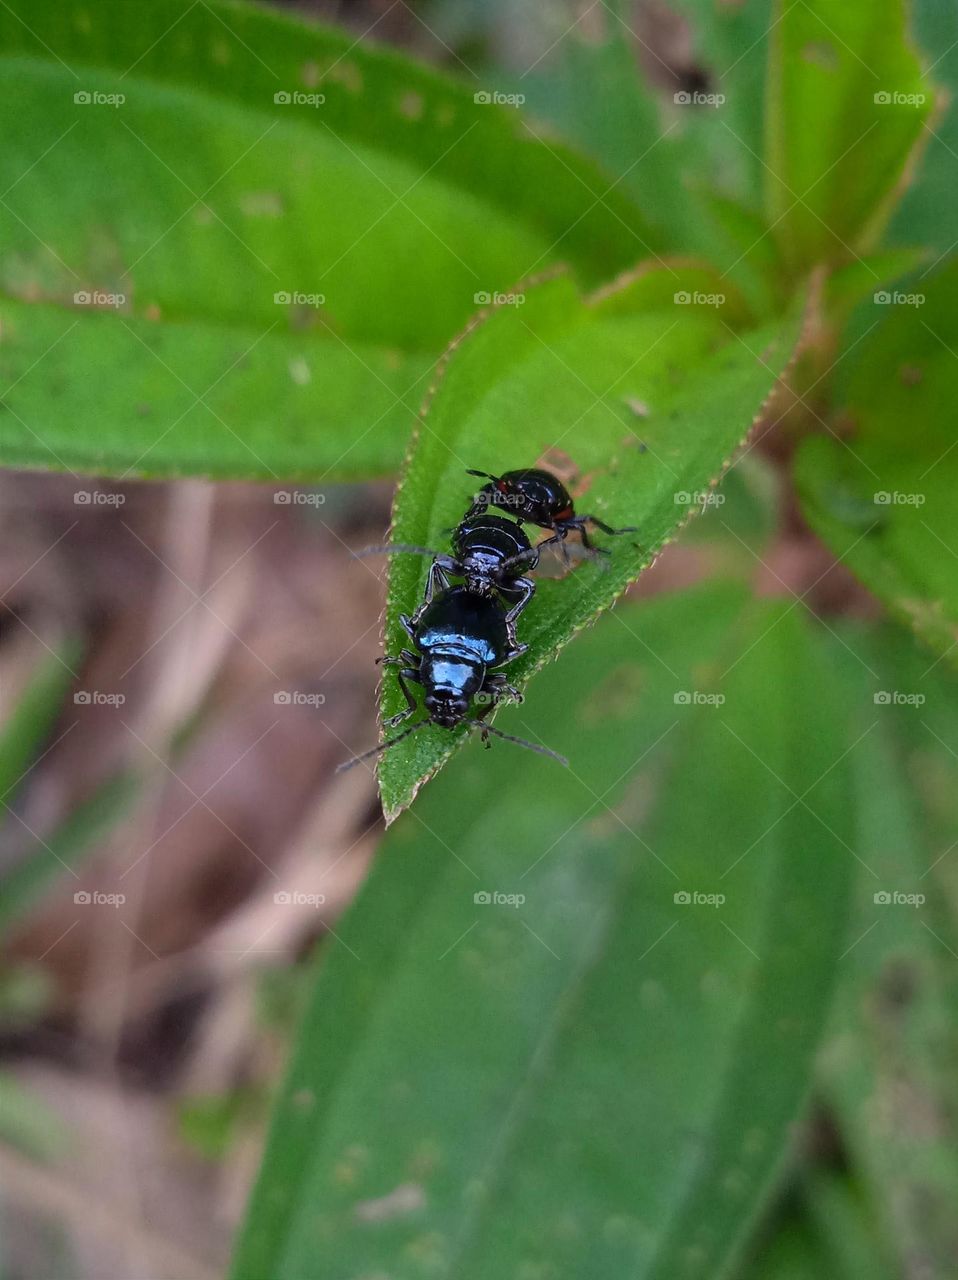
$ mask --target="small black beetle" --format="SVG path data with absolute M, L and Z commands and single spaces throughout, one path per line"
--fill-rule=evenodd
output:
M 430 600 L 438 589 L 449 589 L 451 577 L 462 578 L 467 590 L 477 595 L 499 597 L 510 607 L 505 617 L 509 647 L 517 646 L 516 620 L 535 593 L 535 581 L 522 575 L 538 566 L 539 553 L 518 523 L 487 512 L 466 518 L 453 532 L 453 554 L 449 555 L 428 548 L 407 544 L 388 544 L 364 549 L 358 556 L 397 552 L 433 556 L 426 584 L 426 598 Z
M 521 695 L 498 669 L 520 656 L 529 646 L 511 643 L 504 607 L 493 595 L 476 593 L 463 586 L 449 588 L 434 596 L 428 585 L 423 603 L 411 617 L 403 615 L 400 621 L 419 653 L 404 648 L 399 655 L 382 657 L 381 663 L 397 668 L 397 678 L 408 707 L 386 722 L 391 728 L 401 723 L 418 708 L 406 680 L 422 684 L 427 717 L 386 742 L 340 765 L 339 772 L 384 751 L 429 723 L 452 729 L 463 723 L 471 729 L 479 729 L 487 746 L 489 733 L 567 764 L 563 757 L 542 746 L 502 732 L 482 720 L 502 694 L 521 701 Z M 467 717 L 473 699 L 480 694 L 491 695 L 486 708 L 476 717 Z
M 540 546 L 563 541 L 573 529 L 579 532 L 583 545 L 588 551 L 609 554 L 606 549 L 595 546 L 589 540 L 585 525 L 591 523 L 608 535 L 619 535 L 638 531 L 635 527 L 613 528 L 594 515 L 576 515 L 572 498 L 562 481 L 552 473 L 537 467 L 506 472 L 499 476 L 469 468 L 467 474 L 490 480 L 477 496 L 466 519 L 477 515 L 492 506 L 508 509 L 517 519 L 552 530 L 553 536 Z

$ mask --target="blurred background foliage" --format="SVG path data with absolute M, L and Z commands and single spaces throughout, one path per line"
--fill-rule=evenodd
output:
M 0 69 L 10 121 L 0 159 L 0 455 L 1 472 L 0 983 L 0 1276 L 102 1280 L 585 1277 L 935 1280 L 958 1273 L 956 1120 L 958 572 L 954 219 L 958 186 L 958 9 L 934 0 L 814 0 L 376 3 L 67 5 L 0 6 Z M 612 565 L 546 563 L 526 624 L 528 696 L 500 724 L 570 756 L 572 773 L 500 743 L 492 752 L 432 730 L 383 766 L 334 778 L 334 765 L 374 739 L 375 659 L 419 594 L 426 565 L 411 559 L 386 570 L 349 552 L 382 539 L 391 517 L 401 537 L 440 545 L 470 495 L 463 468 L 521 466 L 548 451 L 575 470 L 584 506 L 641 528 L 638 546 L 616 545 Z

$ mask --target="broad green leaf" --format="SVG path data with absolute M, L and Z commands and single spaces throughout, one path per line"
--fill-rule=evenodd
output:
M 958 1246 L 958 1231 L 953 1210 L 958 1193 L 955 1123 L 958 1103 L 954 1074 L 958 993 L 953 954 L 958 941 L 953 922 L 956 885 L 953 844 L 958 817 L 955 782 L 958 777 L 958 683 L 944 664 L 929 674 L 926 656 L 901 632 L 846 627 L 842 634 L 848 648 L 835 655 L 848 687 L 857 679 L 856 735 L 862 738 L 848 758 L 854 786 L 849 798 L 856 816 L 855 848 L 858 859 L 841 980 L 819 1072 L 820 1093 L 832 1112 L 849 1160 L 874 1207 L 879 1239 L 898 1261 L 893 1275 L 903 1275 L 917 1259 L 929 1275 L 950 1275 Z
M 394 52 L 378 51 L 344 32 L 315 27 L 249 5 L 156 0 L 135 10 L 116 0 L 83 9 L 59 0 L 40 7 L 14 0 L 0 7 L 0 85 L 17 112 L 0 157 L 0 299 L 58 307 L 61 325 L 44 316 L 42 338 L 19 336 L 5 353 L 13 438 L 0 461 L 46 467 L 54 449 L 67 467 L 85 466 L 106 434 L 104 463 L 126 470 L 169 430 L 148 471 L 174 475 L 196 465 L 217 474 L 262 475 L 286 467 L 307 426 L 313 443 L 306 467 L 335 472 L 348 449 L 370 458 L 369 432 L 386 448 L 379 472 L 392 468 L 406 418 L 395 404 L 421 374 L 423 356 L 436 353 L 475 308 L 475 295 L 503 288 L 549 259 L 570 262 L 586 281 L 598 282 L 657 247 L 633 200 L 561 143 L 539 141 L 528 132 L 521 112 L 480 100 L 484 86 L 439 75 Z M 254 451 L 231 445 L 220 470 L 205 461 L 214 448 L 188 450 L 188 432 L 217 441 L 231 430 Z M 275 421 L 275 463 L 265 403 L 295 419 L 288 433 Z M 257 376 L 247 411 L 243 371 L 247 355 Z M 69 348 L 47 367 L 43 339 Z M 220 404 L 229 416 L 202 401 L 215 383 Z M 140 380 L 152 393 L 146 402 L 130 394 Z M 120 374 L 118 390 L 97 373 Z M 82 360 L 87 387 L 74 386 Z
M 945 255 L 953 249 L 955 240 L 953 211 L 958 201 L 958 165 L 955 158 L 958 151 L 958 7 L 935 0 L 914 0 L 909 7 L 914 38 L 922 51 L 925 67 L 945 91 L 939 93 L 935 111 L 924 123 L 924 148 L 919 157 L 914 181 L 904 196 L 890 227 L 890 236 L 900 243 L 933 245 L 938 254 Z
M 137 790 L 137 783 L 133 775 L 114 775 L 100 786 L 44 839 L 19 839 L 15 842 L 21 847 L 13 865 L 0 880 L 0 933 L 18 923 L 41 898 L 45 891 L 86 855 L 95 853 L 128 808 Z
M 300 480 L 314 483 L 395 472 L 401 464 L 432 358 L 311 335 L 206 322 L 158 324 L 146 319 L 99 314 L 80 321 L 61 308 L 0 299 L 0 378 L 9 389 L 0 405 L 0 457 L 6 466 L 121 476 L 206 476 L 216 479 Z
M 529 754 L 472 745 L 394 828 L 352 912 L 336 926 L 304 1020 L 232 1272 L 233 1280 L 381 1274 L 483 1280 L 515 1275 L 614 1276 L 669 1280 L 725 1274 L 779 1170 L 805 1091 L 843 932 L 851 817 L 829 665 L 795 612 L 777 604 L 740 613 L 738 594 L 712 588 L 624 609 L 581 638 L 561 665 L 542 673 L 533 702 L 505 717 L 510 729 L 548 740 L 572 757 L 572 773 Z
M 60 652 L 43 656 L 14 707 L 4 706 L 4 722 L 0 728 L 0 802 L 8 808 L 14 801 L 17 786 L 32 765 L 39 750 L 51 732 L 71 678 L 70 662 L 76 659 L 79 646 L 71 642 L 62 646 Z
M 958 265 L 954 261 L 931 276 L 876 293 L 878 301 L 863 307 L 845 344 L 849 356 L 838 364 L 836 434 L 807 440 L 798 457 L 797 480 L 807 518 L 839 558 L 923 638 L 941 653 L 958 654 L 958 518 L 954 498 L 958 483 L 958 449 L 955 444 L 954 407 L 958 393 L 958 316 L 954 304 Z
M 699 173 L 687 176 L 696 177 L 751 208 L 760 208 L 764 177 L 762 162 L 764 113 L 769 56 L 769 42 L 776 16 L 772 0 L 742 0 L 733 4 L 717 4 L 710 0 L 674 0 L 670 6 L 685 16 L 689 25 L 696 66 L 705 74 L 706 82 L 698 91 L 707 96 L 697 108 L 692 102 L 679 118 L 698 138 Z M 707 99 L 708 94 L 720 94 L 722 99 L 712 106 Z M 682 91 L 686 86 L 675 84 L 671 92 Z
M 765 158 L 766 210 L 785 256 L 796 273 L 820 261 L 843 261 L 872 245 L 905 181 L 907 166 L 932 107 L 933 89 L 921 72 L 919 62 L 906 37 L 902 0 L 877 5 L 871 0 L 850 0 L 838 6 L 823 0 L 778 1 L 771 37 Z
M 675 300 L 722 297 L 716 277 L 680 270 L 651 269 L 583 302 L 567 278 L 552 279 L 528 290 L 521 305 L 494 308 L 452 347 L 411 453 L 394 506 L 393 541 L 435 548 L 448 546 L 449 533 L 468 509 L 477 483 L 464 473 L 468 467 L 494 472 L 532 465 L 548 450 L 564 452 L 589 485 L 576 504 L 580 512 L 592 511 L 613 526 L 636 525 L 637 535 L 614 539 L 611 558 L 581 563 L 561 581 L 540 578 L 537 594 L 520 619 L 520 638 L 530 651 L 508 668 L 519 687 L 602 609 L 612 604 L 702 501 L 756 421 L 797 346 L 801 317 L 738 336 L 722 313 L 738 305 L 729 292 L 725 306 Z M 469 731 L 428 727 L 389 751 L 380 762 L 380 785 L 387 818 L 394 817 Z M 385 637 L 389 654 L 409 643 L 399 615 L 412 612 L 421 598 L 428 565 L 421 556 L 392 556 Z M 383 719 L 406 705 L 390 672 L 383 683 Z

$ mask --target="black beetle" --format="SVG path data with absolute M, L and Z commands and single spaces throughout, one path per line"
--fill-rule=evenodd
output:
M 609 535 L 619 535 L 638 531 L 635 527 L 613 528 L 594 515 L 576 515 L 572 498 L 562 481 L 549 471 L 537 467 L 505 472 L 499 476 L 469 468 L 466 473 L 489 481 L 476 497 L 467 519 L 479 514 L 491 506 L 508 509 L 517 519 L 552 530 L 553 536 L 540 545 L 563 542 L 570 532 L 577 530 L 587 551 L 609 554 L 606 549 L 594 546 L 589 540 L 585 525 L 591 523 Z
M 450 577 L 462 578 L 467 590 L 477 595 L 498 596 L 511 606 L 505 616 L 509 647 L 516 647 L 516 620 L 535 593 L 535 581 L 522 575 L 538 566 L 539 552 L 532 544 L 519 523 L 484 511 L 472 517 L 467 516 L 453 532 L 453 555 L 410 544 L 390 544 L 368 548 L 356 554 L 363 556 L 377 553 L 396 552 L 433 556 L 426 584 L 426 597 L 431 600 L 437 589 L 444 590 L 450 586 Z
M 506 610 L 490 593 L 477 593 L 464 586 L 448 588 L 434 596 L 428 586 L 423 603 L 411 617 L 403 615 L 400 621 L 419 652 L 403 649 L 398 656 L 385 656 L 379 662 L 397 668 L 397 678 L 408 707 L 385 723 L 393 728 L 418 709 L 406 680 L 422 684 L 427 717 L 386 742 L 338 766 L 341 771 L 382 752 L 429 723 L 452 729 L 461 724 L 480 730 L 486 745 L 489 733 L 567 764 L 565 759 L 549 749 L 502 732 L 485 723 L 481 717 L 489 712 L 502 694 L 521 701 L 521 695 L 498 669 L 525 653 L 527 645 L 517 645 L 510 641 Z M 473 699 L 480 694 L 490 695 L 490 701 L 478 717 L 468 718 Z

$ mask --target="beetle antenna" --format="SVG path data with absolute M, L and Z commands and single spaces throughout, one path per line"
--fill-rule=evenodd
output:
M 474 720 L 465 722 L 472 728 L 482 729 L 483 737 L 490 733 L 504 740 L 509 741 L 542 755 L 552 758 L 564 766 L 569 768 L 569 762 L 565 757 L 541 745 L 533 743 L 525 739 L 504 732 L 480 720 Z
M 491 480 L 495 482 L 499 479 L 499 477 L 484 471 L 472 469 L 466 469 L 466 474 L 475 476 Z
M 337 773 L 343 772 L 366 760 L 379 755 L 431 722 L 429 719 L 424 719 L 383 743 L 338 765 L 335 771 Z
M 378 554 L 387 554 L 395 552 L 427 555 L 436 558 L 440 553 L 430 548 L 409 544 L 396 543 L 369 546 L 352 553 L 354 558 L 364 558 Z

